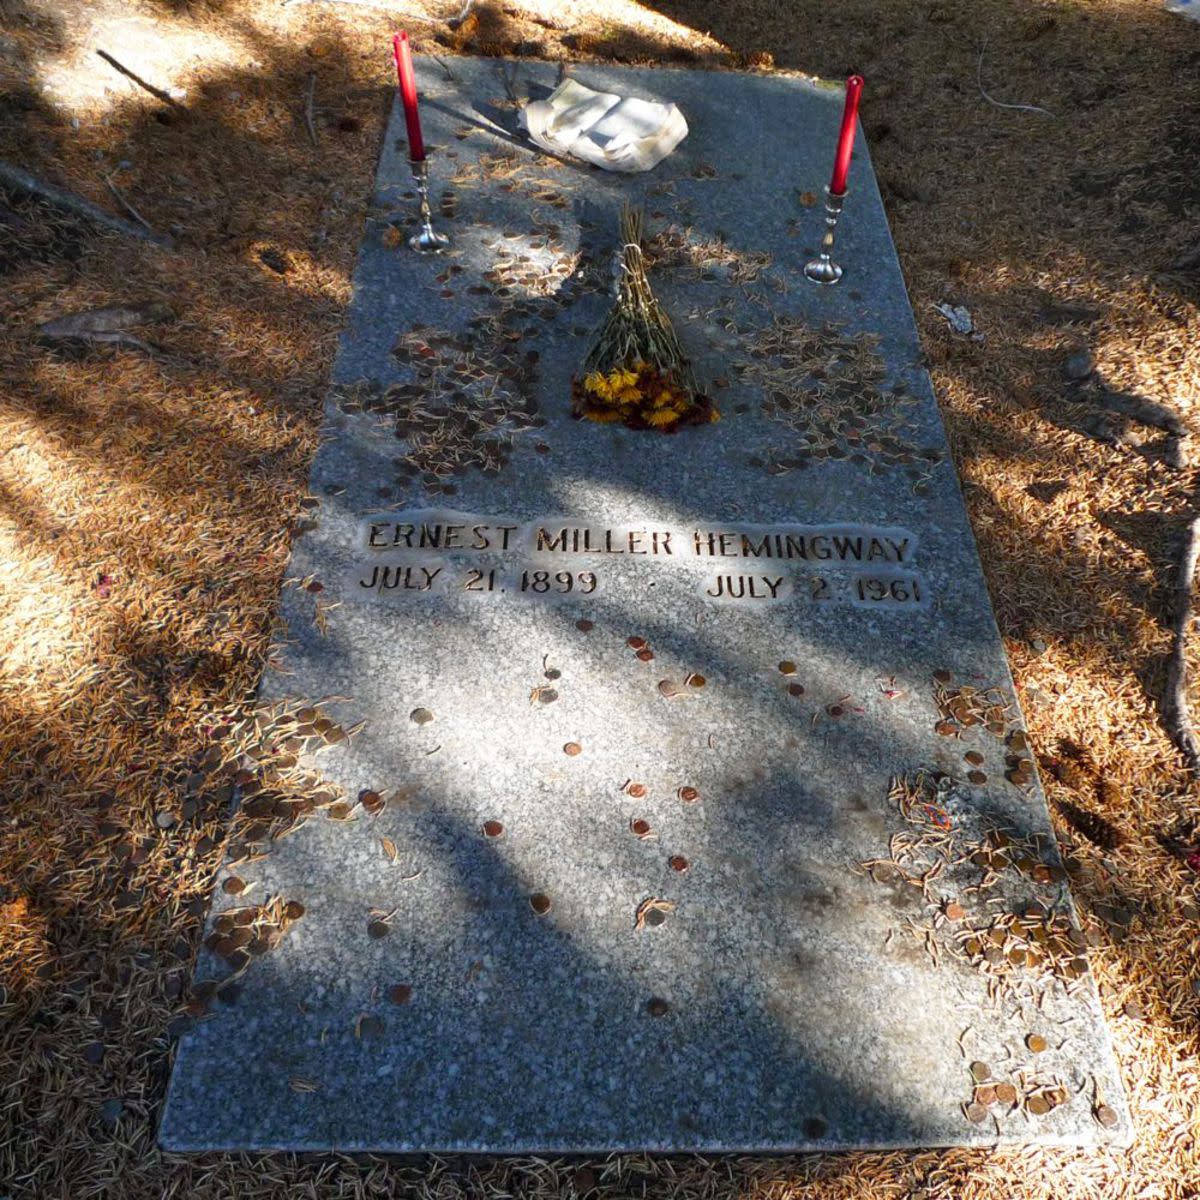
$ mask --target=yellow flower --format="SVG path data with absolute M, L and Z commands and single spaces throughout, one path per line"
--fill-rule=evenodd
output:
M 600 372 L 592 372 L 585 377 L 583 384 L 585 390 L 594 394 L 602 399 L 606 400 L 611 398 L 611 390 L 605 377 Z
M 662 408 L 674 403 L 676 399 L 675 393 L 668 389 L 663 389 L 658 394 L 651 402 L 653 408 Z
M 622 420 L 622 415 L 620 411 L 614 409 L 592 408 L 587 408 L 584 413 L 585 417 L 593 422 L 602 423 L 608 423 Z
M 672 409 L 656 409 L 646 414 L 645 419 L 649 424 L 657 428 L 663 428 L 678 421 L 679 413 Z

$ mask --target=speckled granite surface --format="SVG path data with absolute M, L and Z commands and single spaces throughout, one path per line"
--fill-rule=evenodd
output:
M 262 686 L 263 705 L 313 705 L 356 733 L 305 761 L 355 806 L 344 821 L 320 807 L 227 872 L 254 890 L 217 893 L 211 920 L 273 897 L 301 902 L 304 914 L 181 1039 L 160 1136 L 166 1148 L 421 1151 L 753 1150 L 1129 1140 L 1129 1120 L 1042 798 L 1021 742 L 1019 714 L 868 157 L 860 143 L 838 242 L 844 283 L 822 290 L 800 276 L 821 232 L 820 192 L 840 114 L 840 92 L 786 77 L 580 68 L 585 84 L 680 103 L 692 133 L 652 175 L 620 178 L 543 158 L 509 136 L 514 120 L 495 63 L 451 59 L 452 80 L 435 63 L 419 62 L 438 225 L 454 236 L 451 256 L 417 259 L 387 231 L 412 211 L 399 115 L 391 119 L 312 486 L 312 528 L 297 540 L 289 576 L 321 585 L 283 590 L 287 635 Z M 617 208 L 626 196 L 643 200 L 658 247 L 653 279 L 724 419 L 668 437 L 572 421 L 568 384 L 604 311 Z M 779 383 L 789 348 L 818 365 L 799 392 Z M 227 959 L 203 950 L 197 983 L 228 977 Z M 530 64 L 520 86 L 547 91 L 554 68 Z M 477 405 L 474 424 L 446 417 L 445 403 Z M 878 334 L 879 378 L 860 334 Z M 413 388 L 380 397 L 359 383 Z

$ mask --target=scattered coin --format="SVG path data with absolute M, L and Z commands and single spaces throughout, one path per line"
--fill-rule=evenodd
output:
M 997 1094 L 996 1087 L 991 1084 L 983 1084 L 976 1089 L 974 1098 L 976 1102 L 988 1106 L 994 1104 L 997 1100 Z
M 226 893 L 232 895 L 236 895 L 240 894 L 245 890 L 246 886 L 245 882 L 237 876 L 230 876 L 224 882 L 221 889 Z
M 638 838 L 646 838 L 651 832 L 651 826 L 648 821 L 642 818 L 635 818 L 630 823 L 630 829 Z
M 529 898 L 530 905 L 535 913 L 540 916 L 549 912 L 551 908 L 551 902 L 549 897 L 542 893 L 536 893 Z
M 1026 1108 L 1033 1114 L 1038 1116 L 1045 1115 L 1050 1112 L 1052 1106 L 1049 1100 L 1044 1096 L 1040 1094 L 1036 1094 L 1028 1098 L 1026 1104 Z
M 651 997 L 646 1003 L 646 1010 L 649 1015 L 653 1017 L 660 1017 L 666 1015 L 670 1006 L 666 1000 L 659 997 Z
M 639 799 L 645 797 L 647 793 L 647 789 L 645 785 L 640 783 L 630 783 L 626 789 L 627 793 L 630 797 Z
M 387 936 L 390 932 L 390 926 L 387 921 L 379 919 L 374 919 L 369 922 L 367 929 L 368 935 L 375 939 L 381 939 Z
M 788 693 L 794 697 L 799 697 L 805 693 L 805 689 L 802 684 L 793 683 L 788 686 Z
M 586 633 L 591 631 L 594 627 L 594 622 L 584 618 L 582 618 L 576 621 L 576 628 L 580 631 Z
M 417 707 L 410 714 L 410 720 L 419 726 L 427 724 L 434 720 L 434 714 L 429 710 L 422 707 Z
M 977 786 L 985 784 L 988 778 L 985 772 L 973 770 L 968 773 L 967 779 L 970 783 Z
M 963 905 L 955 901 L 950 901 L 945 905 L 944 912 L 947 918 L 953 921 L 959 921 L 964 919 L 967 914 L 966 910 Z
M 1025 1043 L 1029 1051 L 1033 1053 L 1040 1053 L 1046 1050 L 1048 1044 L 1043 1036 L 1031 1032 L 1025 1039 Z
M 688 870 L 690 865 L 688 859 L 682 855 L 674 855 L 668 860 L 670 868 L 677 872 L 682 873 Z
M 578 756 L 582 751 L 582 745 L 576 742 L 568 742 L 563 746 L 563 750 L 566 755 L 570 757 Z
M 991 1068 L 987 1063 L 976 1060 L 970 1064 L 970 1072 L 973 1078 L 977 1083 L 981 1083 L 989 1079 L 991 1075 Z
M 965 1105 L 964 1109 L 964 1113 L 969 1121 L 973 1123 L 980 1123 L 986 1119 L 988 1114 L 988 1110 L 983 1104 L 973 1101 Z
M 688 686 L 697 689 L 703 688 L 706 684 L 706 678 L 701 674 L 693 672 L 686 677 L 684 682 Z
M 305 906 L 299 900 L 290 900 L 285 906 L 284 912 L 287 918 L 293 921 L 298 920 L 303 917 L 306 911 Z
M 1007 1105 L 1015 1104 L 1017 1100 L 1017 1088 L 1012 1084 L 1007 1082 L 1003 1082 L 995 1085 L 995 1093 L 997 1102 Z
M 636 651 L 647 648 L 647 643 L 646 639 L 639 636 L 632 636 L 627 639 L 627 645 L 632 649 Z
M 655 657 L 653 652 L 648 648 L 644 648 L 637 651 L 635 655 L 639 661 L 646 662 L 652 661 Z
M 967 752 L 964 756 L 966 762 L 974 766 L 981 766 L 985 760 L 983 755 L 977 751 L 973 750 Z
M 796 664 L 789 660 L 783 660 L 778 665 L 778 669 L 780 673 L 786 676 L 790 676 L 796 674 L 797 670 Z
M 1098 1104 L 1093 1111 L 1094 1118 L 1105 1128 L 1113 1128 L 1118 1124 L 1119 1120 L 1117 1112 L 1110 1106 L 1106 1104 Z
M 489 819 L 484 822 L 482 828 L 485 835 L 490 838 L 498 838 L 504 833 L 504 826 L 499 820 Z
M 413 989 L 410 985 L 401 983 L 393 985 L 389 990 L 388 995 L 389 1000 L 394 1003 L 400 1005 L 406 1004 L 410 1001 Z
M 678 791 L 679 798 L 686 803 L 694 803 L 698 801 L 700 797 L 699 790 L 692 786 L 683 786 Z

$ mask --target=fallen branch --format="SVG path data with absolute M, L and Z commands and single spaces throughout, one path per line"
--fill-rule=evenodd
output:
M 1101 388 L 1090 394 L 1085 393 L 1081 398 L 1093 399 L 1102 407 L 1152 427 L 1162 429 L 1176 437 L 1185 436 L 1186 429 L 1178 413 L 1168 407 L 1135 394 Z
M 174 248 L 174 243 L 168 238 L 153 233 L 132 222 L 108 212 L 77 195 L 36 178 L 19 167 L 0 161 L 0 184 L 40 199 L 62 210 L 86 219 L 107 230 L 143 240 L 168 249 Z
M 1188 771 L 1195 775 L 1200 772 L 1200 746 L 1192 727 L 1187 695 L 1187 633 L 1192 621 L 1192 599 L 1195 570 L 1200 553 L 1200 515 L 1189 521 L 1175 581 L 1173 643 L 1162 703 L 1163 720 L 1168 732 L 1180 751 Z
M 97 48 L 96 53 L 113 68 L 153 96 L 172 107 L 182 112 L 188 111 L 187 107 L 179 102 L 167 92 L 146 81 L 121 63 L 107 52 Z
M 105 182 L 114 196 L 130 216 L 153 235 L 153 228 L 125 196 L 113 180 L 110 175 L 105 175 Z
M 306 127 L 311 143 L 315 149 L 318 145 L 318 141 L 314 121 L 314 102 L 316 73 L 309 73 L 304 115 Z
M 1050 111 L 1040 106 L 1026 104 L 1001 102 L 989 95 L 983 85 L 983 63 L 987 45 L 987 39 L 985 36 L 979 55 L 977 66 L 977 83 L 979 91 L 983 99 L 997 108 L 1038 113 L 1048 116 L 1054 117 Z

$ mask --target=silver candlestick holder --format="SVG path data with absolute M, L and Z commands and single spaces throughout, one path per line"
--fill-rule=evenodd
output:
M 427 160 L 410 162 L 419 201 L 419 220 L 420 226 L 417 232 L 409 238 L 408 244 L 411 249 L 419 253 L 441 253 L 451 244 L 448 237 L 435 231 L 432 226 L 432 216 L 428 190 L 428 167 Z
M 838 195 L 832 193 L 827 185 L 825 189 L 825 232 L 822 239 L 820 255 L 804 266 L 804 274 L 812 282 L 829 285 L 835 284 L 842 278 L 843 268 L 832 259 L 836 228 L 840 217 L 846 193 Z

